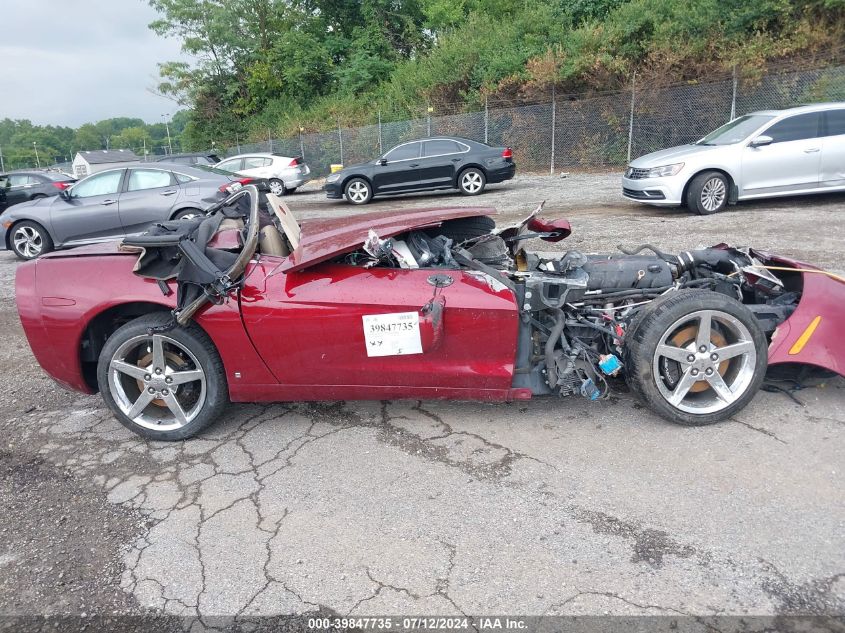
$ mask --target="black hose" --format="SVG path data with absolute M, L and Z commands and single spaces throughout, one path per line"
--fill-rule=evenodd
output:
M 547 382 L 553 389 L 557 384 L 557 372 L 554 351 L 556 345 L 559 339 L 565 352 L 570 350 L 569 345 L 563 333 L 565 326 L 565 319 L 563 311 L 559 308 L 551 308 L 548 310 L 554 317 L 555 322 L 551 330 L 544 349 L 547 374 Z

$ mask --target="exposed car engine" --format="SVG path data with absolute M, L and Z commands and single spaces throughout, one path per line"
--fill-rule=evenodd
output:
M 415 231 L 382 240 L 372 230 L 362 250 L 345 255 L 342 262 L 362 266 L 470 268 L 487 277 L 489 283 L 511 288 L 516 295 L 522 321 L 514 386 L 530 388 L 534 394 L 580 395 L 592 401 L 609 396 L 609 379 L 618 376 L 630 356 L 627 344 L 646 306 L 682 290 L 701 290 L 726 296 L 747 306 L 756 318 L 756 325 L 766 337 L 796 309 L 800 296 L 800 274 L 774 276 L 755 252 L 722 245 L 670 255 L 649 244 L 611 255 L 584 254 L 576 250 L 560 251 L 532 251 L 521 246 L 529 238 L 557 241 L 568 235 L 568 226 L 555 227 L 536 217 L 536 213 L 519 225 L 465 239 L 453 241 L 451 227 L 445 225 L 439 230 Z M 684 372 L 680 362 L 662 357 L 657 371 L 668 390 L 676 388 Z M 691 328 L 679 328 L 666 343 L 693 352 L 695 345 Z M 714 326 L 713 340 L 727 346 L 734 343 L 731 327 Z M 714 365 L 721 374 L 730 375 L 732 360 Z

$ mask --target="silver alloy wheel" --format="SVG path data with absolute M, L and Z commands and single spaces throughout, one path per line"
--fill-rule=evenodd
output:
M 462 189 L 468 193 L 476 193 L 482 188 L 482 175 L 475 171 L 469 171 L 462 175 L 461 181 Z
M 169 431 L 183 427 L 195 419 L 205 403 L 206 389 L 206 376 L 195 355 L 182 344 L 171 338 L 160 334 L 135 336 L 121 345 L 114 354 L 109 364 L 108 379 L 112 397 L 123 414 L 139 426 L 158 431 Z
M 680 318 L 666 330 L 657 345 L 653 361 L 653 373 L 658 391 L 669 404 L 681 411 L 694 414 L 707 414 L 721 411 L 735 402 L 742 396 L 753 382 L 756 363 L 757 352 L 751 333 L 743 323 L 732 315 L 716 310 L 700 310 Z M 682 329 L 695 326 L 695 338 L 682 346 L 673 345 L 669 340 Z M 674 361 L 679 369 L 679 378 L 672 385 L 667 374 L 665 360 Z
M 185 220 L 196 219 L 194 218 L 200 217 L 200 213 L 198 212 L 192 212 L 186 214 L 180 215 L 178 219 Z
M 359 180 L 355 182 L 351 183 L 347 189 L 347 193 L 352 201 L 356 203 L 361 203 L 365 202 L 369 194 L 369 189 L 367 185 Z
M 720 177 L 713 177 L 706 181 L 702 189 L 700 198 L 702 206 L 708 211 L 714 211 L 720 208 L 724 202 L 726 195 L 726 188 L 725 183 Z
M 270 192 L 277 196 L 283 196 L 285 193 L 285 187 L 283 182 L 277 179 L 270 179 L 269 184 Z
M 36 229 L 30 226 L 19 226 L 13 233 L 12 241 L 17 251 L 28 258 L 33 258 L 41 254 L 43 247 L 43 242 L 42 237 Z

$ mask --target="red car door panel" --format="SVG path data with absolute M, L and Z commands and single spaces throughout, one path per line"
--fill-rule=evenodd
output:
M 265 257 L 249 275 L 249 282 L 241 294 L 243 321 L 258 351 L 282 386 L 315 386 L 338 387 L 337 394 L 327 393 L 315 397 L 307 388 L 293 392 L 303 399 L 377 398 L 388 392 L 419 398 L 422 391 L 444 389 L 455 397 L 455 390 L 466 391 L 467 397 L 489 390 L 502 390 L 502 394 L 487 396 L 505 398 L 512 384 L 519 317 L 511 291 L 477 273 L 457 270 L 364 268 L 328 263 L 297 272 L 269 274 L 281 260 Z M 433 327 L 430 319 L 421 318 L 422 353 L 390 356 L 368 356 L 363 323 L 363 315 L 417 312 L 433 298 L 435 289 L 427 279 L 434 274 L 449 275 L 454 283 L 437 291 L 445 306 L 440 328 Z M 378 388 L 420 388 L 403 392 Z

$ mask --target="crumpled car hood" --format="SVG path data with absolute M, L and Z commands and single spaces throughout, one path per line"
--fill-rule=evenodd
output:
M 303 221 L 301 227 L 302 231 L 300 243 L 288 259 L 281 264 L 279 271 L 290 272 L 301 270 L 339 255 L 361 247 L 371 229 L 382 239 L 415 229 L 436 226 L 447 220 L 467 217 L 496 215 L 496 209 L 491 207 L 455 207 L 453 208 L 433 208 L 378 212 L 337 218 Z

